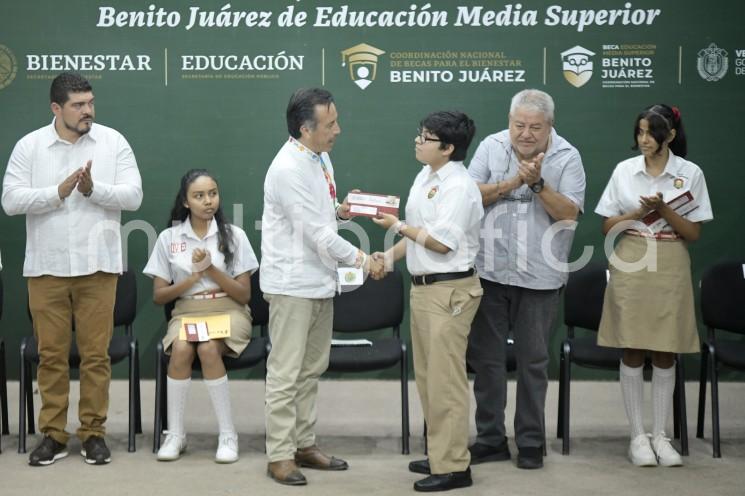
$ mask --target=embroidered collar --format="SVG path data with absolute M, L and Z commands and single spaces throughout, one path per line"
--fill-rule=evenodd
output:
M 290 136 L 288 140 L 291 144 L 293 144 L 296 149 L 302 153 L 307 155 L 315 162 L 323 163 L 322 162 L 321 156 L 317 154 L 311 150 L 294 138 Z

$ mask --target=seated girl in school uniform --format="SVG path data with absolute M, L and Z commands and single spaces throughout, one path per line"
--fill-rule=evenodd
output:
M 187 448 L 184 419 L 193 361 L 199 356 L 203 377 L 211 399 L 219 428 L 218 444 L 215 461 L 219 463 L 233 463 L 239 459 L 238 439 L 232 418 L 228 382 L 223 356 L 238 356 L 248 344 L 251 331 L 251 317 L 247 304 L 251 296 L 250 277 L 259 265 L 244 230 L 228 223 L 221 208 L 218 185 L 213 175 L 202 169 L 193 169 L 184 174 L 169 220 L 171 227 L 162 232 L 143 272 L 153 278 L 153 299 L 156 304 L 166 304 L 175 300 L 175 307 L 162 345 L 170 357 L 167 373 L 167 413 L 169 430 L 156 458 L 162 461 L 177 460 Z M 225 323 L 229 318 L 229 336 L 218 338 L 204 336 L 204 331 L 223 331 L 215 323 Z M 205 323 L 213 323 L 211 328 Z

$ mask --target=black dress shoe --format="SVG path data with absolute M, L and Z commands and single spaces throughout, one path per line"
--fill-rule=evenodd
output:
M 510 453 L 506 437 L 497 447 L 479 443 L 475 443 L 468 448 L 471 455 L 471 465 L 479 464 L 492 461 L 504 461 L 509 460 L 511 456 Z
M 418 460 L 410 462 L 408 468 L 410 472 L 429 475 L 431 472 L 429 462 L 427 458 L 422 460 Z
M 517 463 L 517 467 L 523 469 L 538 469 L 543 467 L 543 447 L 524 447 L 519 449 Z
M 457 488 L 468 487 L 472 485 L 470 466 L 464 471 L 445 474 L 430 475 L 430 476 L 414 483 L 414 490 L 420 492 L 429 492 L 444 491 Z

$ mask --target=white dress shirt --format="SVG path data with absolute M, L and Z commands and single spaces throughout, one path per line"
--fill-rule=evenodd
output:
M 698 207 L 684 217 L 692 222 L 704 222 L 714 219 L 704 175 L 697 165 L 670 152 L 666 167 L 658 177 L 647 174 L 644 156 L 640 155 L 626 160 L 617 165 L 594 212 L 604 217 L 611 217 L 623 215 L 640 208 L 639 197 L 656 195 L 660 191 L 663 195 L 663 201 L 668 202 L 686 192 L 690 191 Z M 664 228 L 663 232 L 673 232 L 669 225 Z
M 218 250 L 218 233 L 217 222 L 213 219 L 204 238 L 200 239 L 194 232 L 189 219 L 183 222 L 167 229 L 160 234 L 143 273 L 151 277 L 158 277 L 168 282 L 178 283 L 192 276 L 192 251 L 197 248 L 209 251 L 213 265 L 233 278 L 247 272 L 252 273 L 258 268 L 259 264 L 245 232 L 237 226 L 230 225 L 233 236 L 233 242 L 232 249 L 234 257 L 230 267 L 226 267 L 223 253 Z M 205 273 L 202 278 L 186 291 L 183 295 L 191 295 L 215 290 L 220 291 L 220 286 Z
M 74 144 L 59 138 L 53 123 L 28 134 L 17 143 L 10 157 L 3 181 L 2 206 L 8 215 L 26 214 L 26 248 L 23 275 L 29 277 L 48 275 L 63 277 L 88 275 L 100 271 L 111 273 L 122 273 L 122 256 L 120 226 L 121 210 L 135 210 L 139 208 L 142 198 L 141 180 L 134 155 L 126 139 L 114 129 L 95 123 L 87 134 L 81 136 Z M 58 185 L 77 169 L 86 165 L 88 160 L 92 160 L 93 193 L 86 199 L 76 188 L 64 201 L 59 198 Z
M 263 292 L 306 298 L 332 298 L 337 288 L 337 262 L 354 265 L 359 249 L 338 235 L 336 215 L 336 198 L 331 196 L 330 190 L 336 188 L 333 178 L 333 169 L 329 156 L 324 152 L 319 156 L 306 148 L 291 137 L 278 152 L 268 170 L 264 185 L 264 209 L 262 219 L 262 229 L 260 286 Z M 324 174 L 322 162 L 329 175 L 330 185 Z
M 481 195 L 478 187 L 469 175 L 462 162 L 451 161 L 434 173 L 429 165 L 423 167 L 415 179 L 408 196 L 406 207 L 406 224 L 425 229 L 430 237 L 451 249 L 448 253 L 442 254 L 430 250 L 410 239 L 406 238 L 407 247 L 406 258 L 408 271 L 413 275 L 439 273 L 462 272 L 473 268 L 476 256 L 479 250 L 479 233 L 483 211 Z

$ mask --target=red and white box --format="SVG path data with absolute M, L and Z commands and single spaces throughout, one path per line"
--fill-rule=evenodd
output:
M 380 194 L 359 192 L 360 193 L 349 193 L 347 199 L 350 209 L 351 216 L 377 217 L 381 212 L 391 214 L 397 217 L 399 212 L 400 198 L 396 196 Z

